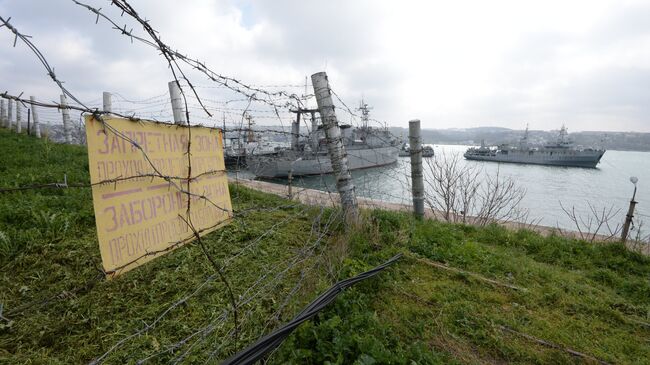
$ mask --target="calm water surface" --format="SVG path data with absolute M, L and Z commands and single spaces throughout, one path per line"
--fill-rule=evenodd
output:
M 485 162 L 461 160 L 461 164 L 475 165 L 483 169 L 486 174 L 495 174 L 498 168 L 501 175 L 514 178 L 518 184 L 526 189 L 526 195 L 521 206 L 530 210 L 530 218 L 539 219 L 541 225 L 556 226 L 567 229 L 576 229 L 560 207 L 560 201 L 564 207 L 575 207 L 577 213 L 586 218 L 588 211 L 588 202 L 599 208 L 614 206 L 619 211 L 615 219 L 616 223 L 623 221 L 634 187 L 629 180 L 630 175 L 639 177 L 636 200 L 638 201 L 636 219 L 644 220 L 646 229 L 650 228 L 650 152 L 607 151 L 597 168 L 593 169 Z M 411 203 L 411 196 L 406 178 L 410 172 L 410 161 L 408 157 L 401 157 L 397 163 L 390 166 L 352 172 L 358 195 L 393 202 Z M 318 189 L 335 191 L 334 179 L 330 176 L 301 177 L 294 180 L 294 185 Z M 468 146 L 448 145 L 435 145 L 436 156 L 457 154 L 462 155 Z

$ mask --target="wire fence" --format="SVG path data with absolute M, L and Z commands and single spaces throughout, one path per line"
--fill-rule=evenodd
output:
M 19 320 L 44 307 L 57 308 L 62 316 L 70 306 L 52 306 L 91 293 L 108 278 L 146 259 L 188 244 L 195 245 L 210 272 L 202 272 L 203 279 L 178 292 L 152 315 L 138 317 L 139 329 L 112 336 L 110 345 L 98 347 L 91 363 L 118 362 L 134 362 L 140 364 L 165 361 L 173 364 L 230 358 L 244 344 L 269 341 L 277 346 L 277 333 L 288 334 L 280 325 L 282 318 L 290 318 L 288 308 L 300 300 L 296 298 L 326 257 L 326 245 L 344 224 L 343 211 L 324 207 L 337 205 L 336 178 L 331 176 L 332 166 L 324 149 L 330 141 L 319 127 L 322 123 L 307 107 L 316 103 L 312 84 L 254 85 L 222 74 L 162 41 L 160 33 L 126 0 L 113 0 L 110 5 L 142 28 L 146 35 L 138 35 L 106 12 L 79 1 L 71 1 L 95 15 L 97 22 L 107 23 L 119 35 L 153 49 L 169 67 L 172 79 L 180 88 L 186 125 L 180 127 L 188 134 L 186 176 L 172 176 L 160 170 L 140 143 L 110 123 L 110 117 L 117 116 L 137 123 L 146 121 L 172 125 L 173 115 L 168 91 L 140 99 L 113 92 L 111 110 L 103 110 L 102 99 L 82 100 L 66 89 L 45 56 L 28 36 L 22 33 L 7 19 L 0 17 L 1 27 L 5 27 L 15 35 L 14 47 L 20 41 L 32 51 L 70 103 L 42 102 L 4 92 L 0 98 L 26 106 L 36 106 L 45 131 L 51 139 L 64 141 L 66 130 L 73 127 L 74 143 L 85 143 L 84 116 L 92 116 L 108 134 L 122 140 L 140 153 L 146 167 L 134 174 L 112 177 L 93 183 L 88 180 L 76 181 L 63 177 L 58 181 L 44 181 L 28 185 L 0 187 L 0 194 L 67 189 L 89 189 L 96 185 L 112 186 L 125 181 L 147 179 L 167 184 L 168 189 L 183 195 L 186 212 L 180 217 L 188 229 L 187 236 L 161 250 L 148 251 L 123 265 L 107 272 L 95 262 L 94 273 L 77 286 L 53 293 L 46 290 L 35 299 L 0 309 L 0 319 L 7 321 Z M 411 206 L 411 174 L 406 160 L 396 163 L 398 151 L 405 142 L 390 133 L 384 122 L 369 118 L 364 105 L 354 111 L 334 90 L 330 90 L 335 97 L 336 110 L 353 125 L 342 136 L 348 148 L 346 158 L 358 167 L 385 166 L 371 171 L 360 171 L 354 180 L 357 195 L 375 199 L 378 207 L 384 206 L 382 201 Z M 234 169 L 201 170 L 192 165 L 192 129 L 201 125 L 219 127 L 234 155 Z M 170 342 L 143 349 L 140 340 L 175 326 L 184 313 L 184 308 L 215 289 L 218 282 L 220 294 L 212 309 L 191 326 L 184 326 Z M 251 202 L 246 191 L 238 187 L 258 175 L 266 181 L 287 184 L 296 190 L 285 195 L 309 195 L 314 189 L 322 191 L 313 206 L 301 204 L 292 199 Z M 195 192 L 191 187 L 199 178 L 227 174 L 235 184 L 231 196 L 233 208 L 225 207 L 204 194 Z M 202 233 L 222 225 L 196 229 L 191 207 L 199 204 L 223 212 L 229 216 L 229 230 L 214 231 L 208 239 Z M 290 253 L 280 260 L 259 260 L 268 257 L 267 249 L 272 242 L 286 238 L 288 228 L 297 224 L 309 231 L 308 236 L 295 238 Z M 289 323 L 290 327 L 310 317 L 333 298 L 326 296 L 326 301 L 317 301 Z M 239 230 L 234 247 L 217 252 L 207 242 L 218 244 Z M 263 173 L 257 168 L 279 160 L 288 164 L 272 173 Z M 197 72 L 211 80 L 210 84 L 194 84 L 189 72 Z M 292 169 L 300 162 L 309 163 L 315 174 Z M 262 222 L 262 231 L 248 231 L 245 226 L 256 220 Z M 62 110 L 70 111 L 71 126 L 63 126 Z M 255 120 L 261 120 L 276 126 L 255 126 Z M 206 98 L 204 91 L 217 91 Z M 269 220 L 270 213 L 283 213 Z M 271 351 L 273 347 L 264 347 L 263 352 Z M 238 275 L 245 270 L 249 275 Z
M 143 325 L 131 333 L 125 333 L 93 356 L 92 364 L 119 361 L 141 363 L 165 361 L 172 363 L 195 362 L 197 357 L 209 361 L 230 357 L 242 344 L 252 342 L 278 326 L 286 310 L 311 274 L 324 260 L 326 242 L 341 229 L 343 219 L 341 210 L 300 204 L 290 201 L 251 202 L 239 187 L 232 190 L 233 209 L 222 206 L 204 194 L 194 192 L 192 184 L 201 177 L 226 174 L 225 169 L 201 170 L 192 166 L 192 129 L 198 125 L 220 126 L 224 135 L 232 134 L 233 140 L 245 140 L 260 134 L 277 136 L 288 144 L 294 137 L 306 142 L 318 131 L 306 123 L 302 133 L 285 130 L 285 126 L 294 123 L 295 111 L 314 101 L 314 94 L 297 95 L 304 85 L 252 85 L 216 72 L 200 62 L 165 44 L 156 30 L 126 1 L 113 1 L 112 5 L 143 28 L 147 38 L 138 35 L 118 23 L 101 10 L 73 0 L 75 4 L 85 8 L 108 23 L 121 34 L 152 48 L 159 53 L 169 67 L 174 82 L 180 87 L 186 124 L 182 127 L 189 137 L 185 152 L 187 176 L 171 176 L 160 170 L 140 143 L 111 123 L 111 118 L 117 116 L 137 123 L 148 120 L 171 125 L 170 96 L 166 93 L 137 99 L 114 92 L 111 110 L 104 110 L 100 99 L 83 101 L 67 90 L 44 55 L 30 38 L 19 31 L 8 19 L 0 18 L 2 24 L 36 55 L 62 93 L 70 99 L 70 103 L 33 101 L 20 95 L 1 93 L 0 97 L 25 107 L 37 107 L 45 134 L 51 139 L 63 141 L 68 133 L 73 135 L 72 143 L 85 144 L 84 116 L 90 116 L 101 125 L 105 132 L 139 151 L 145 167 L 133 174 L 113 176 L 94 183 L 62 177 L 61 181 L 42 182 L 28 185 L 1 187 L 0 193 L 35 193 L 66 189 L 89 189 L 96 186 L 114 186 L 125 181 L 148 179 L 165 183 L 170 191 L 175 191 L 184 197 L 185 214 L 179 216 L 189 231 L 186 237 L 159 250 L 150 250 L 122 265 L 107 271 L 95 262 L 96 273 L 81 285 L 53 293 L 46 289 L 33 300 L 2 309 L 2 318 L 13 322 L 45 308 L 57 308 L 68 312 L 71 299 L 90 295 L 99 286 L 105 285 L 105 278 L 113 276 L 148 258 L 187 244 L 195 245 L 212 271 L 200 282 L 193 285 L 159 310 L 157 315 L 139 318 Z M 282 213 L 282 219 L 268 223 L 261 232 L 245 235 L 231 252 L 217 252 L 207 244 L 203 232 L 221 225 L 197 229 L 193 221 L 192 206 L 199 204 L 229 215 L 231 231 L 256 219 L 261 221 L 272 212 Z M 190 302 L 212 290 L 218 281 L 223 294 L 213 306 L 217 309 L 201 320 L 201 325 L 183 330 L 174 342 L 146 351 L 139 348 L 138 341 L 153 332 L 172 326 Z M 297 238 L 289 256 L 280 261 L 257 262 L 256 258 L 264 255 L 264 249 L 290 226 L 298 224 L 310 226 L 308 237 Z M 335 204 L 333 183 L 326 175 L 332 169 L 325 155 L 314 160 L 318 165 L 318 175 L 331 202 Z M 200 72 L 215 85 L 194 85 L 184 68 Z M 230 92 L 229 98 L 202 98 L 197 90 L 209 90 L 213 88 Z M 254 118 L 280 123 L 280 128 L 252 128 Z M 368 163 L 374 163 L 382 152 L 380 147 L 371 147 L 374 154 L 359 158 Z M 236 273 L 246 267 L 253 267 L 256 275 L 244 277 Z M 210 243 L 224 239 L 225 229 L 211 234 Z M 334 297 L 308 311 L 310 317 Z M 69 114 L 72 125 L 65 125 L 62 110 Z M 232 176 L 237 187 L 241 177 L 238 170 Z M 277 304 L 264 305 L 270 299 Z M 400 176 L 391 177 L 401 182 Z

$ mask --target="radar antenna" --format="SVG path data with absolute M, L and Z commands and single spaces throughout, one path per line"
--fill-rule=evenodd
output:
M 368 104 L 364 102 L 363 96 L 359 107 L 359 108 L 356 109 L 361 112 L 361 120 L 363 129 L 367 129 L 369 120 L 369 113 L 373 108 L 368 106 Z

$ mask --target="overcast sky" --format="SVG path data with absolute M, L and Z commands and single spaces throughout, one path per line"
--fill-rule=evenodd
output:
M 373 107 L 372 116 L 396 126 L 407 126 L 408 119 L 421 118 L 424 128 L 458 128 L 493 126 L 521 129 L 528 123 L 531 129 L 556 129 L 563 123 L 571 130 L 650 131 L 650 1 L 551 0 L 537 1 L 388 1 L 322 0 L 318 1 L 178 0 L 131 0 L 131 4 L 158 29 L 163 40 L 184 53 L 205 62 L 212 70 L 257 85 L 289 85 L 280 89 L 303 95 L 305 77 L 319 71 L 327 71 L 333 89 L 351 106 L 357 106 L 362 96 Z M 113 91 L 125 99 L 140 100 L 165 94 L 170 76 L 163 59 L 151 48 L 130 41 L 102 20 L 95 26 L 95 15 L 67 0 L 0 0 L 0 15 L 8 18 L 39 47 L 71 92 L 82 99 L 97 103 L 102 91 Z M 21 43 L 12 49 L 13 35 L 5 28 L 0 28 L 0 89 L 50 100 L 57 98 L 57 90 L 31 52 Z M 190 72 L 189 77 L 198 85 L 201 95 L 216 102 L 235 98 L 216 89 L 200 73 Z M 86 0 L 142 35 L 142 29 L 121 14 L 106 0 Z M 144 105 L 141 109 L 167 118 L 169 106 L 163 97 Z M 263 112 L 260 105 L 259 124 L 277 124 Z

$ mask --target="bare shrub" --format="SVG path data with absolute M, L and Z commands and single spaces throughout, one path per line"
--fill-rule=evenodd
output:
M 613 221 L 619 214 L 621 209 L 617 209 L 613 206 L 599 208 L 587 201 L 589 211 L 585 214 L 580 214 L 576 212 L 575 205 L 567 209 L 560 201 L 560 206 L 562 210 L 572 223 L 581 239 L 591 242 L 597 240 L 606 241 L 617 240 L 622 230 L 622 224 L 618 223 L 614 224 Z
M 525 215 L 527 216 L 528 212 L 520 208 L 520 204 L 525 196 L 526 192 L 524 188 L 518 186 L 513 178 L 501 176 L 499 167 L 494 175 L 484 174 L 484 183 L 480 186 L 478 212 L 476 215 L 480 225 L 484 225 L 494 221 L 506 221 L 519 220 Z
M 519 206 L 525 196 L 526 192 L 524 188 L 518 186 L 512 178 L 501 175 L 498 168 L 496 173 L 492 174 L 485 173 L 479 166 L 461 163 L 462 157 L 457 154 L 450 155 L 442 152 L 433 159 L 426 159 L 425 176 L 425 201 L 434 214 L 449 222 L 458 222 L 478 224 L 482 226 L 494 222 L 527 221 L 529 212 Z

